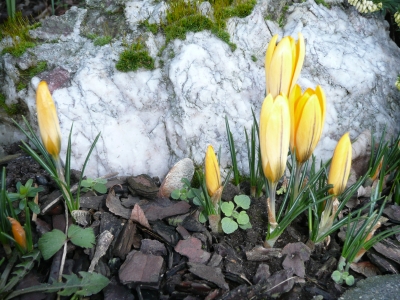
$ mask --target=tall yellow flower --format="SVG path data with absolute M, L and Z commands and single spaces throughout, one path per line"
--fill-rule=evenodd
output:
M 205 163 L 205 177 L 207 190 L 210 197 L 213 197 L 221 187 L 221 182 L 219 165 L 217 159 L 215 152 L 212 146 L 210 145 L 209 145 L 206 152 Z
M 349 177 L 351 165 L 352 155 L 352 147 L 349 135 L 348 133 L 345 133 L 338 142 L 334 152 L 330 168 L 328 179 L 328 184 L 332 184 L 333 188 L 329 190 L 329 193 L 337 196 L 341 194 L 344 190 L 346 186 Z
M 46 81 L 41 81 L 38 86 L 36 93 L 36 101 L 38 120 L 40 132 L 43 144 L 47 151 L 53 158 L 57 160 L 60 152 L 61 146 L 61 136 L 60 132 L 59 121 L 55 105 L 47 85 Z
M 290 94 L 289 98 L 289 102 L 291 122 L 291 132 L 290 143 L 291 151 L 296 151 L 296 158 L 299 164 L 302 164 L 307 161 L 313 152 L 320 139 L 325 119 L 326 109 L 326 101 L 325 94 L 321 87 L 317 86 L 315 90 L 309 88 L 302 94 L 300 86 L 296 84 Z
M 282 93 L 288 97 L 290 92 L 293 88 L 298 78 L 304 61 L 305 53 L 305 46 L 304 39 L 301 33 L 299 32 L 297 44 L 291 36 L 284 37 L 277 45 L 278 35 L 273 36 L 268 46 L 265 58 L 265 64 L 267 95 L 271 93 L 274 98 Z
M 262 161 L 262 165 L 264 173 L 269 182 L 273 183 L 277 183 L 285 171 L 290 137 L 290 117 L 287 97 L 278 95 L 275 99 L 270 93 L 265 99 L 261 108 L 260 121 L 260 148 Z

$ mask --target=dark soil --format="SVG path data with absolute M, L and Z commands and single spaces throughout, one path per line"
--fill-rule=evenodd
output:
M 256 274 L 261 265 L 268 265 L 270 274 L 273 275 L 283 271 L 282 263 L 285 256 L 268 258 L 261 261 L 248 261 L 245 253 L 263 244 L 267 227 L 267 218 L 265 197 L 252 200 L 248 213 L 253 227 L 245 231 L 240 229 L 229 235 L 212 235 L 188 231 L 191 236 L 204 237 L 202 244 L 204 249 L 213 255 L 218 253 L 223 259 L 218 265 L 222 271 L 221 279 L 228 283 L 230 291 L 222 289 L 213 283 L 190 272 L 188 258 L 176 252 L 170 242 L 139 226 L 135 236 L 136 242 L 132 248 L 141 251 L 140 244 L 146 239 L 157 240 L 164 244 L 171 251 L 170 255 L 163 254 L 164 265 L 158 287 L 151 287 L 147 284 L 126 287 L 119 282 L 119 269 L 124 260 L 115 255 L 115 249 L 121 241 L 113 243 L 95 270 L 110 278 L 112 284 L 100 294 L 91 296 L 90 299 L 116 299 L 120 297 L 124 299 L 269 299 L 271 295 L 265 292 L 267 281 L 256 284 Z M 347 288 L 334 284 L 329 275 L 336 269 L 341 249 L 339 239 L 333 235 L 328 248 L 318 247 L 312 251 L 310 259 L 305 262 L 305 278 L 294 276 L 295 284 L 291 287 L 278 291 L 278 299 L 311 299 L 315 296 L 322 295 L 324 299 L 337 299 Z M 5 164 L 7 171 L 7 188 L 9 192 L 14 191 L 16 183 L 20 180 L 23 184 L 30 178 L 45 190 L 39 194 L 39 204 L 42 206 L 54 196 L 51 195 L 57 188 L 45 171 L 29 157 L 18 151 L 22 156 Z M 114 215 L 105 204 L 105 195 L 98 211 L 90 209 L 93 221 L 92 226 L 97 236 L 106 226 L 115 236 L 114 241 L 119 241 L 118 235 L 122 235 L 121 224 L 128 223 L 126 219 Z M 305 217 L 299 217 L 284 233 L 277 241 L 275 247 L 282 248 L 291 243 L 307 243 L 308 236 L 307 221 Z M 67 267 L 63 273 L 86 271 L 92 258 L 93 252 L 76 247 L 69 250 L 67 257 Z M 63 219 L 63 207 L 59 204 L 44 215 L 37 216 L 43 223 L 32 223 L 35 244 L 43 232 L 43 227 L 58 227 L 56 219 Z M 48 281 L 53 258 L 51 258 L 22 280 L 17 288 L 33 285 Z M 116 189 L 116 195 L 122 202 L 132 196 L 126 181 Z M 167 218 L 162 221 L 150 221 L 153 231 L 162 225 L 168 227 Z M 234 193 L 232 186 L 228 186 L 224 196 Z M 9 154 L 13 154 L 18 147 L 13 145 L 8 148 Z M 351 271 L 357 281 L 365 277 Z M 35 299 L 44 299 L 45 294 L 34 294 Z M 382 270 L 382 273 L 394 273 L 400 270 L 395 268 L 393 272 Z M 244 182 L 242 191 L 249 192 Z M 154 201 L 141 198 L 142 203 Z M 0 247 L 0 258 L 5 255 Z M 108 225 L 102 224 L 107 216 Z M 93 196 L 90 193 L 82 196 Z M 178 240 L 183 238 L 177 234 Z M 0 269 L 0 274 L 3 270 L 4 265 Z M 192 213 L 197 207 L 193 206 Z M 206 236 L 212 237 L 211 241 Z M 363 260 L 368 260 L 367 255 Z

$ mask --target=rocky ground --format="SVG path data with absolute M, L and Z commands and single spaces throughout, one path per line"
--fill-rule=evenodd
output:
M 290 226 L 276 243 L 276 248 L 266 250 L 262 246 L 267 226 L 265 198 L 252 199 L 248 212 L 252 225 L 251 229 L 236 231 L 232 234 L 212 234 L 206 226 L 198 221 L 198 208 L 191 203 L 160 197 L 160 181 L 146 175 L 123 177 L 113 176 L 107 183 L 108 193 L 103 195 L 94 195 L 92 191 L 81 196 L 81 207 L 90 213 L 91 225 L 97 237 L 97 249 L 103 243 L 107 244 L 108 249 L 103 257 L 98 257 L 95 250 L 88 251 L 72 245 L 68 249 L 65 273 L 75 273 L 88 269 L 93 260 L 99 259 L 94 270 L 106 276 L 112 281 L 100 294 L 94 295 L 90 299 L 268 299 L 273 296 L 282 299 L 337 299 L 349 288 L 334 283 L 330 277 L 336 267 L 340 255 L 342 240 L 336 235 L 332 236 L 330 245 L 309 249 L 307 221 L 305 216 L 300 217 Z M 63 230 L 65 223 L 62 203 L 48 206 L 59 194 L 47 173 L 35 162 L 20 151 L 15 144 L 7 149 L 10 155 L 21 155 L 16 159 L 0 162 L 7 168 L 7 188 L 9 192 L 15 191 L 15 186 L 18 181 L 24 182 L 30 178 L 45 189 L 39 194 L 39 204 L 43 212 L 32 225 L 34 229 L 34 243 L 45 232 L 52 228 Z M 400 236 L 393 236 L 371 249 L 356 272 L 351 270 L 357 281 L 366 277 L 375 277 L 380 274 L 396 274 L 400 271 L 399 246 Z M 54 276 L 51 270 L 56 269 L 59 263 L 56 256 L 43 263 L 18 284 L 17 289 L 49 281 Z M 230 184 L 224 189 L 223 200 L 230 201 L 238 193 L 249 194 L 249 185 L 245 182 L 238 189 Z M 110 246 L 103 237 L 106 230 L 114 236 Z M 46 299 L 46 295 L 39 293 L 27 296 L 31 299 Z M 144 219 L 135 213 L 139 204 L 144 213 Z M 393 222 L 397 222 L 396 217 L 391 215 Z M 368 200 L 360 198 L 361 203 Z M 0 257 L 5 254 L 0 251 Z

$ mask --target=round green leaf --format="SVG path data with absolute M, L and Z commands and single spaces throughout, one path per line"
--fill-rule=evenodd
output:
M 61 231 L 57 229 L 55 229 L 45 234 L 39 239 L 38 243 L 38 247 L 41 252 L 44 259 L 46 260 L 50 258 L 59 250 L 60 250 L 66 240 L 66 238 L 65 234 Z
M 68 236 L 70 239 L 72 243 L 80 247 L 87 248 L 92 248 L 95 243 L 95 236 L 93 230 L 93 228 L 88 228 L 84 229 L 80 227 L 77 225 L 71 225 L 68 230 Z
M 352 275 L 348 275 L 350 276 L 347 276 L 345 280 L 346 284 L 350 286 L 354 284 L 355 281 L 353 276 Z
M 221 206 L 221 209 L 224 214 L 228 217 L 231 216 L 234 208 L 234 204 L 230 201 L 228 202 L 223 202 Z
M 207 219 L 207 215 L 203 212 L 202 211 L 199 215 L 199 222 L 204 223 L 206 222 L 208 218 Z
M 231 234 L 232 233 L 238 229 L 238 224 L 230 218 L 226 217 L 224 217 L 221 222 L 222 227 L 223 231 L 227 234 Z
M 99 178 L 95 180 L 97 181 L 96 182 L 100 184 L 106 184 L 107 183 L 107 179 Z
M 238 206 L 244 209 L 248 209 L 250 206 L 250 198 L 246 195 L 238 195 L 234 197 L 234 201 L 237 205 Z
M 94 190 L 99 193 L 103 194 L 107 193 L 107 188 L 104 184 L 98 183 L 97 182 L 94 186 Z
M 194 197 L 193 199 L 193 203 L 198 206 L 202 206 L 202 204 L 198 197 Z
M 242 211 L 237 218 L 237 220 L 238 224 L 243 225 L 249 223 L 249 217 L 245 211 Z
M 342 277 L 341 275 L 342 275 L 340 271 L 336 270 L 332 273 L 331 277 L 334 281 L 338 283 L 340 282 Z
M 88 188 L 91 187 L 92 183 L 87 180 L 82 180 L 81 182 L 81 186 L 84 187 Z
M 252 228 L 252 226 L 250 222 L 245 224 L 240 224 L 239 226 L 242 230 L 246 230 Z
M 178 189 L 174 189 L 176 190 L 173 190 L 171 194 L 171 198 L 177 200 L 180 198 L 180 190 Z

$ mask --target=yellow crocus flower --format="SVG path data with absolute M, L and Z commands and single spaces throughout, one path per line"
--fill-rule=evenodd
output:
M 290 138 L 290 117 L 287 97 L 279 95 L 274 99 L 270 93 L 265 99 L 261 108 L 260 121 L 260 148 L 264 174 L 270 183 L 277 183 L 285 171 Z
M 58 159 L 59 154 L 61 149 L 61 136 L 60 132 L 59 121 L 55 105 L 47 85 L 46 81 L 41 81 L 38 86 L 36 93 L 36 101 L 38 120 L 40 132 L 43 144 L 47 151 L 54 159 Z
M 209 145 L 206 152 L 205 161 L 205 175 L 206 185 L 208 193 L 211 197 L 220 189 L 221 185 L 220 171 L 219 166 L 215 152 L 212 146 L 210 145 Z
M 298 78 L 304 61 L 305 53 L 305 46 L 304 39 L 301 33 L 299 32 L 297 44 L 291 36 L 284 37 L 277 45 L 278 35 L 273 36 L 268 46 L 265 58 L 266 85 L 267 89 L 266 93 L 267 95 L 271 93 L 274 98 L 282 93 L 288 97 L 290 92 L 293 88 Z
M 325 94 L 321 87 L 317 86 L 315 90 L 309 88 L 302 94 L 300 86 L 296 84 L 290 94 L 289 98 L 289 102 L 291 122 L 291 132 L 290 143 L 291 151 L 296 151 L 296 158 L 298 163 L 302 164 L 307 161 L 313 152 L 320 139 L 325 119 L 326 109 L 326 99 Z
M 26 235 L 24 228 L 21 225 L 16 219 L 9 217 L 7 217 L 9 221 L 11 224 L 12 232 L 15 242 L 25 251 L 27 250 L 27 246 Z
M 343 192 L 346 186 L 349 177 L 351 165 L 352 155 L 352 147 L 349 135 L 349 133 L 345 133 L 338 142 L 333 155 L 328 178 L 328 184 L 332 184 L 333 188 L 329 190 L 329 193 L 338 196 Z

